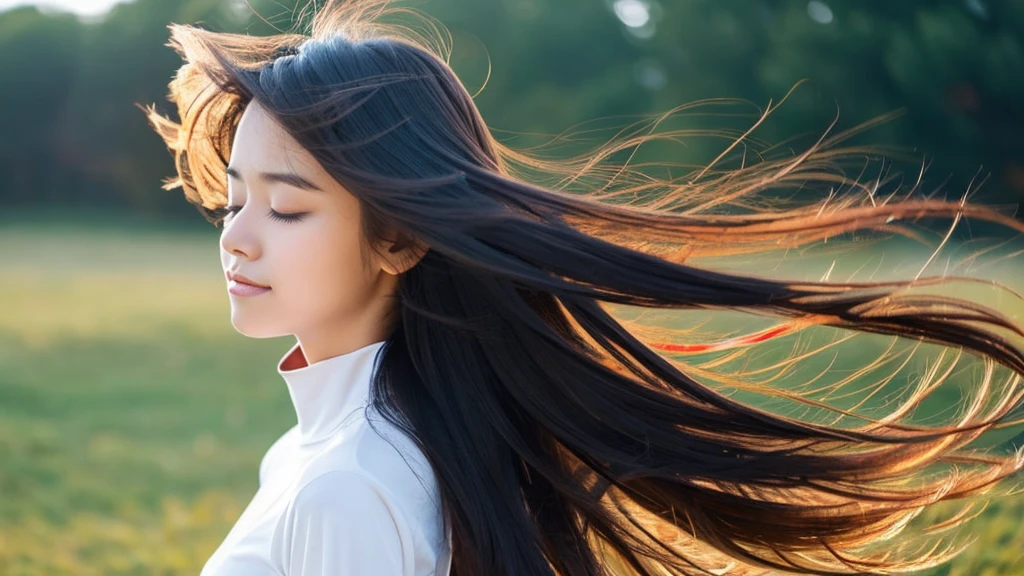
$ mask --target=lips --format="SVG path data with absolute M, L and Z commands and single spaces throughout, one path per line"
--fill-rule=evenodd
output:
M 245 284 L 250 286 L 269 289 L 270 287 L 250 279 L 242 274 L 233 273 L 229 271 L 227 274 L 227 278 L 241 284 Z

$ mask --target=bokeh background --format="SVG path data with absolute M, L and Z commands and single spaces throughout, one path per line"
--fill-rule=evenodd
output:
M 170 21 L 261 35 L 292 25 L 294 0 L 167 0 L 35 2 L 0 0 L 0 575 L 196 574 L 255 491 L 257 464 L 269 444 L 295 421 L 286 391 L 273 369 L 291 340 L 250 340 L 232 331 L 217 250 L 217 233 L 178 192 L 159 188 L 173 170 L 171 158 L 135 104 L 172 111 L 163 95 L 180 58 L 165 45 Z M 760 139 L 783 147 L 819 137 L 834 121 L 839 130 L 888 114 L 888 119 L 858 138 L 893 150 L 893 168 L 913 175 L 927 166 L 922 190 L 957 198 L 970 188 L 975 200 L 1014 208 L 1024 196 L 1024 2 L 1009 0 L 431 0 L 408 4 L 439 18 L 453 35 L 452 61 L 498 138 L 517 147 L 537 144 L 576 126 L 600 137 L 616 121 L 692 103 L 694 138 L 672 152 L 674 162 L 700 165 L 728 144 L 724 130 L 749 128 L 768 104 L 787 101 L 756 134 Z M 1023 499 L 1005 497 L 971 526 L 980 541 L 936 574 L 1024 574 Z M 888 246 L 884 261 L 874 244 L 844 253 L 843 266 L 907 273 L 891 266 L 921 255 Z M 1018 263 L 990 268 L 1018 287 L 1024 282 Z M 957 242 L 997 230 L 958 228 Z M 566 138 L 563 154 L 583 144 Z

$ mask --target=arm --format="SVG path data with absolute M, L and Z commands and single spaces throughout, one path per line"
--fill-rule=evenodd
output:
M 333 471 L 319 476 L 302 488 L 289 506 L 275 535 L 273 549 L 280 559 L 279 565 L 286 576 L 403 576 L 412 565 L 411 552 L 411 534 L 402 516 L 376 482 L 359 472 Z

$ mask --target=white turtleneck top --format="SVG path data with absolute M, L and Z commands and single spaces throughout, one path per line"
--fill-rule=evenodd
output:
M 450 534 L 444 532 L 435 478 L 427 459 L 411 439 L 369 407 L 370 385 L 383 341 L 308 365 L 298 342 L 280 360 L 277 369 L 287 385 L 299 422 L 270 446 L 259 467 L 259 487 L 247 508 L 203 569 L 200 576 L 446 576 L 450 569 Z

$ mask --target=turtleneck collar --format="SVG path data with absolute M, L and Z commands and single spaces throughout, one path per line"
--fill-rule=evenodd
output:
M 301 444 L 308 444 L 330 437 L 352 412 L 368 404 L 371 380 L 376 367 L 375 358 L 384 341 L 379 341 L 350 352 L 308 364 L 300 344 L 296 343 L 281 359 L 277 367 L 278 372 L 285 381 L 296 412 Z

